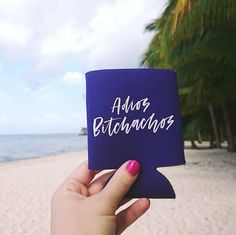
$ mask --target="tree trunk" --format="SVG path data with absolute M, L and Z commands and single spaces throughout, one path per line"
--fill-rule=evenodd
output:
M 235 152 L 236 148 L 235 150 L 234 140 L 233 138 L 231 125 L 228 113 L 224 102 L 222 102 L 221 106 L 223 113 L 224 120 L 225 124 L 226 134 L 227 134 L 228 146 L 228 151 L 231 152 Z
M 214 141 L 213 135 L 214 134 L 210 133 L 209 138 L 209 148 L 215 148 L 216 147 Z
M 221 124 L 219 128 L 220 134 L 220 139 L 221 143 L 224 143 L 224 139 L 225 141 L 224 136 L 224 129 L 222 125 Z
M 191 133 L 192 131 L 191 139 L 191 148 L 193 149 L 197 149 L 197 146 L 194 141 L 194 128 L 193 127 Z
M 221 148 L 221 145 L 218 131 L 217 126 L 215 115 L 213 107 L 210 103 L 208 106 L 208 107 L 211 119 L 213 131 L 215 139 L 216 145 L 217 148 Z
M 193 139 L 191 139 L 191 148 L 193 149 L 197 149 L 197 145 L 195 143 Z
M 202 142 L 202 138 L 200 130 L 198 130 L 197 133 L 198 139 L 198 143 L 201 144 Z

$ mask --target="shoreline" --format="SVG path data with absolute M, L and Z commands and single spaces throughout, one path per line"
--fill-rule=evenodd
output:
M 9 161 L 3 162 L 0 163 L 0 171 L 1 169 L 1 168 L 8 167 L 12 166 L 21 165 L 40 162 L 45 161 L 43 160 L 47 161 L 55 159 L 55 160 L 57 159 L 64 158 L 66 154 L 68 156 L 78 154 L 82 154 L 87 153 L 87 149 L 82 149 L 84 150 L 72 151 L 68 152 L 58 153 L 47 155 L 35 157 L 29 158 L 21 158 L 23 159 Z
M 4 164 L 7 162 L 14 162 L 12 163 L 23 161 L 29 159 L 33 159 L 50 156 L 55 156 L 60 154 L 73 152 L 87 149 L 87 136 L 80 136 L 77 134 L 49 134 L 45 135 L 41 134 L 36 134 L 34 135 L 18 135 L 0 136 L 0 164 Z
M 83 152 L 87 151 L 87 147 L 76 151 L 72 150 L 73 151 L 57 152 L 51 153 L 47 155 L 43 155 L 32 157 L 25 157 L 12 160 L 4 161 L 0 162 L 0 168 L 7 165 L 13 165 L 24 162 L 34 160 L 50 158 L 54 158 L 62 155 L 62 156 L 66 154 L 71 154 L 79 152 Z M 184 141 L 184 151 L 189 150 L 200 150 L 198 151 L 205 150 L 227 150 L 227 145 L 226 141 L 222 144 L 222 148 L 221 149 L 213 148 L 212 149 L 208 148 L 209 144 L 209 142 L 207 141 L 203 141 L 201 144 L 197 143 L 198 148 L 195 149 L 191 148 L 191 144 L 190 141 Z

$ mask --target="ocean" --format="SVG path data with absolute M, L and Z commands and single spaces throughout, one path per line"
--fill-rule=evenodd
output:
M 0 135 L 0 163 L 3 163 L 28 159 L 42 157 L 62 153 L 78 151 L 87 149 L 87 136 L 81 136 L 77 134 L 31 134 L 25 135 Z

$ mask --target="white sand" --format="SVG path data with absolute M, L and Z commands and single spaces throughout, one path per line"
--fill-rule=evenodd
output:
M 187 165 L 162 169 L 161 172 L 165 174 L 173 185 L 177 196 L 176 200 L 152 200 L 152 204 L 150 210 L 136 223 L 126 230 L 125 234 L 140 234 L 144 235 L 167 234 L 174 235 L 183 234 L 232 235 L 236 233 L 236 154 L 229 154 L 224 150 L 186 150 L 186 155 Z M 51 196 L 55 190 L 72 170 L 82 161 L 86 158 L 87 152 L 80 152 L 61 155 L 56 157 L 52 157 L 26 161 L 14 164 L 0 165 L 0 235 L 19 235 L 17 234 L 32 235 L 49 234 L 50 208 L 50 202 Z

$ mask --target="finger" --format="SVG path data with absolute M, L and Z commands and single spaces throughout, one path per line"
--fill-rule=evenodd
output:
M 118 209 L 117 208 L 120 203 L 120 202 L 131 187 L 137 178 L 138 173 L 140 169 L 140 165 L 137 161 L 133 160 L 130 160 L 123 164 L 116 172 L 106 186 L 102 192 L 105 199 L 110 203 L 110 207 L 114 209 Z
M 66 180 L 67 181 L 74 181 L 74 180 L 86 186 L 92 181 L 95 176 L 99 171 L 89 170 L 88 167 L 88 161 L 86 160 L 75 169 L 69 176 Z
M 119 205 L 119 207 L 120 207 L 131 201 L 133 199 L 129 199 L 125 198 L 126 199 L 122 199 Z
M 133 203 L 131 206 L 120 212 L 117 216 L 117 221 L 116 234 L 120 234 L 129 226 L 133 223 L 141 216 L 147 211 L 150 206 L 150 200 L 146 198 L 142 198 Z
M 113 171 L 106 173 L 100 176 L 92 182 L 90 184 L 88 189 L 89 191 L 89 195 L 93 195 L 101 191 L 104 187 L 109 179 L 114 173 L 114 171 Z

